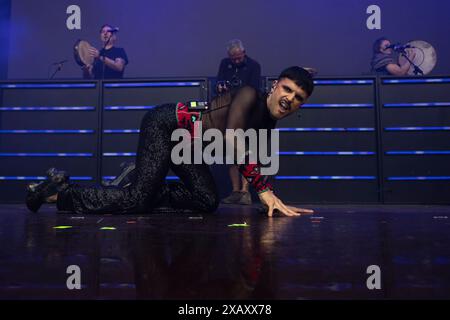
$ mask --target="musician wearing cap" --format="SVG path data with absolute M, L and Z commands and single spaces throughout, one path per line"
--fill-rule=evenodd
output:
M 373 49 L 373 55 L 371 63 L 372 71 L 373 73 L 381 75 L 391 75 L 400 76 L 407 75 L 409 70 L 411 66 L 410 62 L 406 59 L 399 59 L 402 53 L 407 55 L 410 60 L 414 60 L 415 56 L 414 50 L 409 50 L 399 45 L 393 45 L 389 39 L 383 37 L 378 39 L 374 42 Z
M 85 66 L 82 69 L 84 78 L 93 79 L 118 79 L 123 78 L 125 67 L 128 63 L 128 58 L 124 48 L 114 47 L 117 40 L 117 36 L 118 28 L 114 28 L 106 23 L 100 30 L 100 38 L 103 45 L 101 51 L 91 46 L 88 50 L 89 55 L 93 58 L 93 63 Z

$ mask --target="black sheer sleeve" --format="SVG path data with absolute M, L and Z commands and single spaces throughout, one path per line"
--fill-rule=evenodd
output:
M 247 86 L 240 89 L 236 94 L 231 103 L 226 121 L 226 129 L 231 129 L 235 130 L 240 129 L 244 130 L 249 129 L 248 125 L 251 117 L 259 112 L 255 112 L 254 108 L 260 107 L 258 103 L 258 93 L 254 88 Z M 268 176 L 262 176 L 260 172 L 260 165 L 255 162 L 252 163 L 247 160 L 249 155 L 247 150 L 239 150 L 240 146 L 245 146 L 245 141 L 241 141 L 238 144 L 238 137 L 233 138 L 233 140 L 226 136 L 225 141 L 227 145 L 234 143 L 235 158 L 238 162 L 238 167 L 240 172 L 255 189 L 259 193 L 264 192 L 268 190 L 272 190 L 272 186 L 268 182 Z M 246 159 L 244 163 L 243 158 L 239 159 L 240 155 L 244 155 Z

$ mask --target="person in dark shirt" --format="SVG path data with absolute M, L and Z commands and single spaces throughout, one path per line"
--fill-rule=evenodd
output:
M 375 74 L 382 75 L 392 75 L 399 76 L 406 75 L 410 67 L 410 63 L 405 59 L 401 61 L 399 60 L 400 54 L 392 48 L 392 44 L 390 40 L 384 37 L 383 37 L 376 40 L 373 45 L 373 54 L 371 64 L 371 72 Z M 415 56 L 415 52 L 413 51 L 407 50 L 406 53 L 409 59 L 413 60 Z
M 93 65 L 83 67 L 83 77 L 89 79 L 119 79 L 123 78 L 125 67 L 128 63 L 128 58 L 125 50 L 114 46 L 117 39 L 117 34 L 118 29 L 106 24 L 100 28 L 100 38 L 103 45 L 100 51 L 95 48 L 90 48 L 89 53 L 94 59 Z
M 185 162 L 177 163 L 173 157 L 174 147 L 173 133 L 177 129 L 182 129 L 182 136 L 188 135 L 187 145 L 196 142 L 194 126 L 202 125 L 205 130 L 221 131 L 227 150 L 230 143 L 235 148 L 230 150 L 237 154 L 243 144 L 244 137 L 225 134 L 230 128 L 231 131 L 253 129 L 261 135 L 260 129 L 271 129 L 275 127 L 276 121 L 295 113 L 313 93 L 314 85 L 311 75 L 303 68 L 295 66 L 284 70 L 273 84 L 269 93 L 262 94 L 250 86 L 243 87 L 236 92 L 220 96 L 211 101 L 209 110 L 192 109 L 181 103 L 175 103 L 160 105 L 147 112 L 141 122 L 134 177 L 129 187 L 105 186 L 96 186 L 88 187 L 70 184 L 67 176 L 56 174 L 39 184 L 29 186 L 26 203 L 28 208 L 35 213 L 43 203 L 56 203 L 59 211 L 86 214 L 108 213 L 113 214 L 158 212 L 155 208 L 167 207 L 177 210 L 188 210 L 199 213 L 215 212 L 219 203 L 216 185 L 207 163 L 193 163 Z M 237 161 L 240 172 L 254 188 L 267 211 L 267 216 L 272 216 L 276 211 L 287 216 L 298 216 L 304 213 L 312 213 L 312 210 L 302 209 L 286 205 L 276 196 L 258 161 L 249 161 L 244 157 Z M 165 178 L 170 168 L 180 179 L 180 182 L 168 182 Z
M 228 58 L 225 58 L 221 61 L 217 77 L 217 83 L 216 90 L 219 95 L 229 91 L 238 89 L 244 86 L 250 86 L 257 90 L 260 90 L 261 76 L 261 68 L 259 63 L 248 56 L 242 43 L 238 38 L 230 41 L 227 47 Z M 237 204 L 248 205 L 252 204 L 251 196 L 249 192 L 249 185 L 246 179 L 240 176 L 237 166 L 229 166 L 229 174 L 232 186 L 232 191 L 229 196 L 222 200 L 223 203 L 230 204 Z
M 228 43 L 227 48 L 228 57 L 221 60 L 217 77 L 217 83 L 216 90 L 218 94 L 220 94 L 232 89 L 237 89 L 244 86 L 250 86 L 260 91 L 261 81 L 261 68 L 259 63 L 248 56 L 241 41 L 235 38 Z

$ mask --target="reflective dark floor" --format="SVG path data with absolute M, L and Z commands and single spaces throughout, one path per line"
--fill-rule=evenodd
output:
M 158 214 L 143 216 L 81 216 L 56 214 L 54 207 L 48 206 L 38 214 L 32 214 L 22 205 L 0 205 L 0 299 L 450 299 L 450 207 L 438 206 L 304 206 L 316 210 L 316 214 L 297 218 L 277 217 L 269 219 L 252 207 L 230 206 L 220 208 L 216 214 L 207 216 L 188 214 Z M 71 274 L 66 271 L 72 264 L 80 267 L 81 290 L 68 290 L 66 283 Z M 367 268 L 373 265 L 380 266 L 380 278 L 373 278 L 378 274 L 367 273 Z M 380 279 L 381 289 L 368 290 L 368 277 L 371 284 Z

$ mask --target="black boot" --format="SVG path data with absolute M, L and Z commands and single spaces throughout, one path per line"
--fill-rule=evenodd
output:
M 59 171 L 54 168 L 50 168 L 47 172 L 47 179 L 39 183 L 32 183 L 27 185 L 27 189 L 26 204 L 28 209 L 33 212 L 37 212 L 43 203 L 46 203 L 47 198 L 56 194 L 61 191 L 66 189 L 69 185 L 69 175 L 64 171 Z

